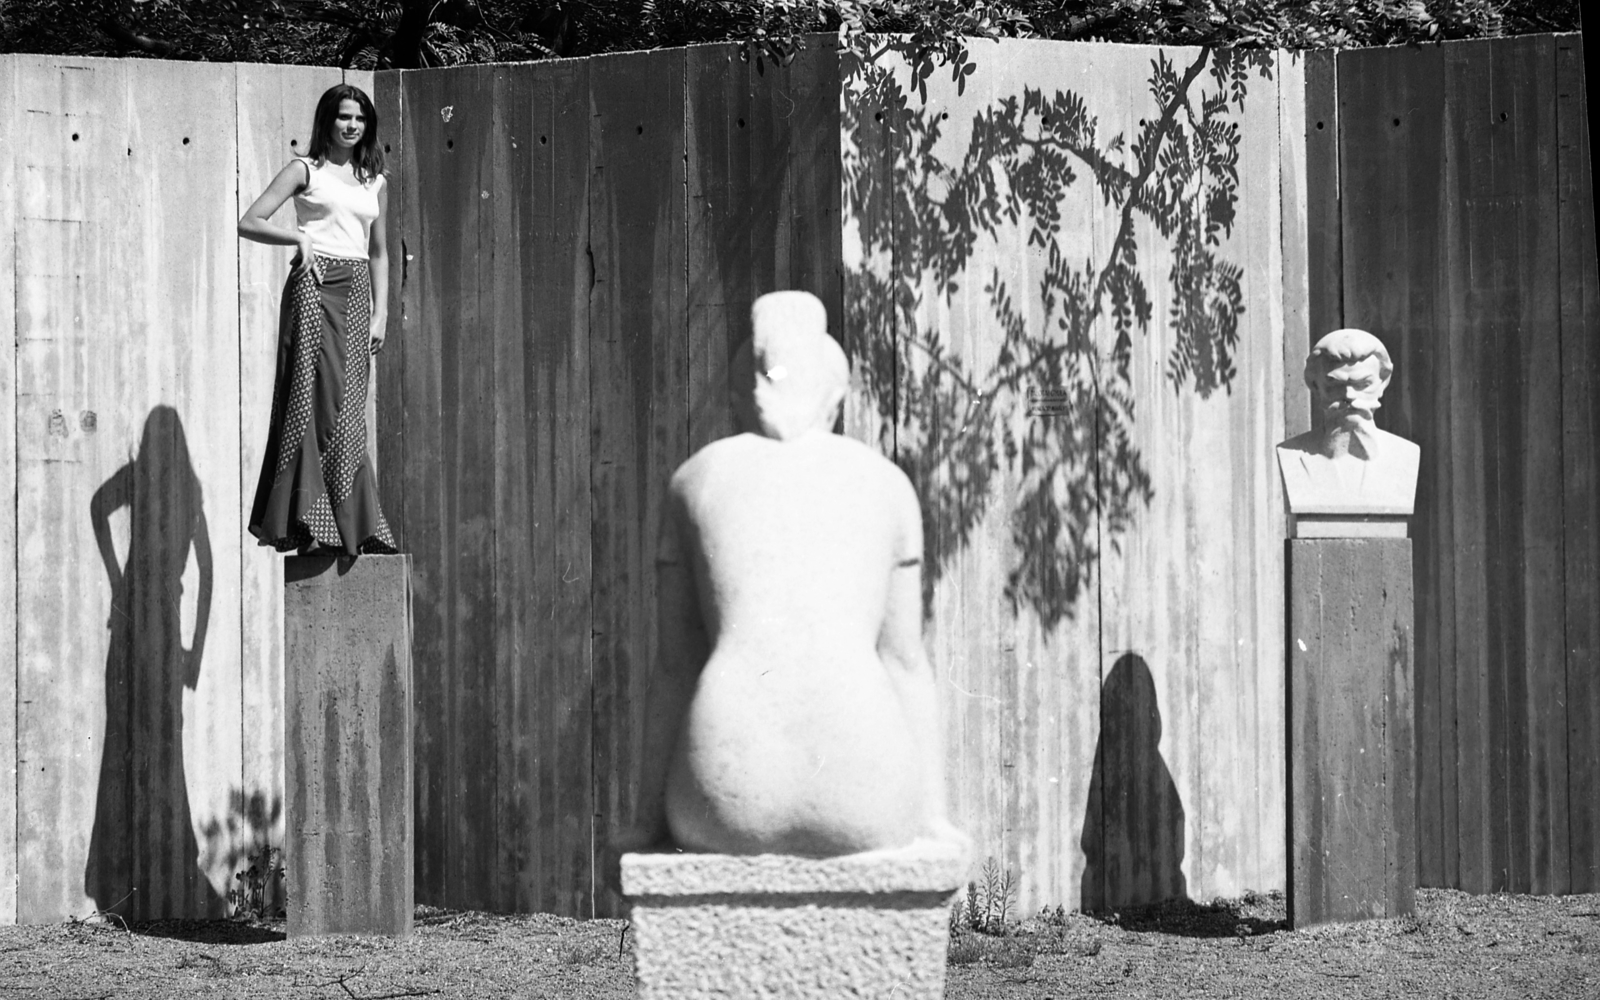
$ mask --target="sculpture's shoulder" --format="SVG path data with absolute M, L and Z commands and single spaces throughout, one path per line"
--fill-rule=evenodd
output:
M 892 461 L 870 446 L 854 438 L 834 433 L 818 435 L 816 440 L 819 446 L 835 453 L 844 459 L 860 463 L 864 466 L 877 470 L 880 474 L 900 480 L 906 479 L 902 470 Z
M 672 493 L 681 495 L 724 467 L 737 466 L 746 463 L 752 454 L 759 449 L 764 439 L 757 435 L 744 433 L 718 439 L 700 448 L 676 469 L 669 483 L 669 489 Z
M 831 453 L 830 458 L 851 466 L 889 499 L 902 504 L 908 499 L 915 505 L 915 491 L 910 479 L 897 464 L 870 446 L 856 439 L 836 434 L 829 434 L 818 443 Z
M 1295 436 L 1280 443 L 1276 446 L 1279 453 L 1294 452 L 1320 453 L 1321 435 L 1317 430 L 1311 430 Z
M 807 475 L 830 481 L 851 480 L 871 493 L 901 505 L 916 500 L 909 478 L 895 463 L 860 441 L 837 434 L 820 432 L 782 443 L 750 432 L 723 438 L 702 447 L 675 471 L 668 490 L 676 497 L 685 498 L 730 480 L 744 480 L 762 468 L 808 469 Z
M 1419 464 L 1421 448 L 1417 443 L 1393 433 L 1377 428 L 1374 432 L 1379 444 L 1379 453 L 1387 459 L 1392 456 L 1392 460 L 1398 464 Z

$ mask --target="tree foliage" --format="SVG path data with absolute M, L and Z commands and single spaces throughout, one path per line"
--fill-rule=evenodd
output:
M 1579 28 L 1578 0 L 1013 0 L 1009 2 L 950 0 L 0 0 L 0 50 L 69 54 L 325 64 L 375 68 L 403 68 L 580 55 L 716 41 L 744 41 L 758 57 L 783 60 L 809 32 L 894 33 L 909 35 L 917 49 L 952 59 L 968 38 L 1021 37 L 1237 47 L 1337 47 L 1406 43 Z

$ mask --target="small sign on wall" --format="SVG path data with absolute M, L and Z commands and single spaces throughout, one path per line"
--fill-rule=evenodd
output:
M 1028 389 L 1027 402 L 1027 412 L 1030 417 L 1063 416 L 1071 413 L 1070 389 L 1058 386 L 1033 386 Z

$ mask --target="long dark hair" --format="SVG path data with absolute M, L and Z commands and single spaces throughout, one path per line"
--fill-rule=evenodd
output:
M 308 153 L 311 158 L 318 161 L 324 161 L 341 102 L 345 100 L 357 101 L 366 120 L 366 126 L 360 139 L 352 152 L 352 164 L 357 181 L 365 183 L 382 174 L 384 167 L 383 153 L 377 142 L 378 118 L 373 102 L 363 90 L 350 84 L 339 84 L 328 89 L 318 101 Z

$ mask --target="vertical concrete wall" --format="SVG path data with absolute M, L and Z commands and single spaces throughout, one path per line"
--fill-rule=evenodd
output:
M 19 915 L 45 920 L 110 908 L 139 916 L 221 914 L 231 872 L 224 870 L 230 797 L 239 784 L 241 511 L 238 470 L 237 238 L 230 232 L 237 180 L 232 67 L 14 56 L 16 301 L 18 594 Z M 170 113 L 200 93 L 219 95 L 220 112 L 201 121 Z
M 1303 197 L 1301 115 L 1300 77 L 1281 54 L 1009 41 L 973 44 L 959 80 L 947 69 L 918 80 L 894 44 L 847 61 L 843 76 L 845 332 L 860 384 L 848 427 L 892 454 L 917 482 L 927 524 L 927 628 L 949 707 L 948 760 L 959 818 L 984 854 L 1019 873 L 1023 909 L 1049 904 L 1117 907 L 1182 895 L 1205 898 L 1282 885 L 1283 800 L 1281 503 L 1271 446 L 1284 435 L 1284 330 L 1304 327 L 1304 263 L 1295 241 Z
M 279 295 L 288 253 L 238 241 L 234 221 L 275 172 L 307 143 L 315 97 L 344 76 L 337 70 L 5 55 L 0 57 L 0 325 L 7 348 L 0 369 L 0 494 L 14 498 L 0 527 L 0 769 L 15 786 L 0 797 L 0 920 L 51 921 L 104 909 L 147 917 L 220 915 L 250 850 L 282 836 L 281 561 L 257 547 L 243 526 L 266 434 Z M 180 113 L 199 93 L 211 98 L 203 117 Z
M 1590 892 L 1600 887 L 1600 666 L 1600 270 L 1596 264 L 1593 189 L 1583 47 L 1578 35 L 1535 35 L 1424 47 L 1352 50 L 1336 55 L 1337 121 L 1325 158 L 1340 165 L 1329 240 L 1341 264 L 1320 274 L 1318 298 L 1339 305 L 1343 323 L 1377 333 L 1394 357 L 1397 375 L 1378 414 L 1379 425 L 1419 442 L 1423 450 L 1412 536 L 1416 547 L 1419 872 L 1422 883 L 1475 891 Z
M 1294 247 L 1305 182 L 1283 184 L 1282 172 L 1304 169 L 1302 76 L 1278 58 L 1123 46 L 978 44 L 959 84 L 945 70 L 918 84 L 892 44 L 863 58 L 816 39 L 790 67 L 749 67 L 730 45 L 511 68 L 473 67 L 387 76 L 380 99 L 403 117 L 404 397 L 390 397 L 388 456 L 405 469 L 395 509 L 417 554 L 418 648 L 450 673 L 419 663 L 418 891 L 426 901 L 461 906 L 609 907 L 545 880 L 591 870 L 545 802 L 587 794 L 596 844 L 627 817 L 642 689 L 653 640 L 653 547 L 661 487 L 677 460 L 724 431 L 725 359 L 743 335 L 742 303 L 773 287 L 807 287 L 822 293 L 857 370 L 845 428 L 895 456 L 918 480 L 929 525 L 928 631 L 948 694 L 950 766 L 960 817 L 986 853 L 1021 874 L 1022 905 L 1123 905 L 1180 894 L 1204 897 L 1283 885 L 1282 528 L 1272 445 L 1285 435 L 1285 335 L 1305 340 L 1306 260 Z M 518 644 L 521 609 L 495 599 L 551 524 L 582 522 L 593 522 L 588 557 L 536 560 L 562 572 L 526 590 L 541 605 L 557 593 L 577 615 L 547 639 L 590 659 L 587 679 L 566 659 L 554 697 L 593 697 L 541 717 L 505 707 L 552 678 L 541 646 Z M 563 457 L 539 486 L 560 496 L 553 510 L 520 491 L 527 464 L 490 442 L 527 429 Z M 552 267 L 507 269 L 531 236 L 574 249 Z M 588 738 L 592 776 L 543 769 Z M 548 287 L 545 323 L 530 323 L 525 298 Z M 551 94 L 548 112 L 523 112 L 526 92 Z M 521 378 L 504 339 L 523 329 Z M 563 399 L 587 400 L 588 420 L 574 425 Z
M 1368 53 L 1239 55 L 1116 45 L 976 44 L 970 74 L 915 79 L 892 46 L 867 64 L 817 43 L 791 67 L 753 67 L 726 46 L 596 60 L 386 74 L 373 81 L 394 172 L 391 316 L 401 327 L 379 366 L 384 497 L 417 560 L 418 643 L 469 672 L 419 676 L 418 793 L 419 879 L 456 904 L 593 912 L 592 845 L 626 808 L 640 672 L 650 645 L 650 494 L 683 451 L 721 433 L 721 369 L 749 296 L 785 284 L 819 289 L 857 366 L 846 426 L 914 471 L 929 507 L 929 627 L 953 701 L 951 769 L 980 848 L 1022 872 L 1025 903 L 1132 902 L 1181 889 L 1193 897 L 1282 884 L 1282 780 L 1279 507 L 1269 445 L 1307 422 L 1298 369 L 1313 333 L 1349 322 L 1404 331 L 1393 416 L 1438 457 L 1486 445 L 1440 401 L 1482 380 L 1427 324 L 1467 302 L 1434 264 L 1469 243 L 1408 244 L 1418 234 L 1522 232 L 1513 264 L 1556 282 L 1546 297 L 1501 295 L 1506 330 L 1560 335 L 1561 378 L 1500 368 L 1547 431 L 1560 398 L 1561 559 L 1551 509 L 1477 492 L 1434 518 L 1464 536 L 1499 516 L 1546 580 L 1561 576 L 1568 650 L 1552 660 L 1551 632 L 1522 625 L 1462 652 L 1451 630 L 1487 627 L 1426 584 L 1483 547 L 1418 548 L 1420 798 L 1429 817 L 1422 878 L 1450 885 L 1577 888 L 1594 880 L 1593 811 L 1577 791 L 1597 773 L 1595 646 L 1596 277 L 1580 52 L 1559 37 Z M 281 576 L 241 529 L 264 435 L 277 295 L 287 254 L 233 237 L 240 208 L 305 141 L 313 101 L 337 70 L 0 56 L 0 276 L 0 325 L 13 343 L 0 365 L 1 489 L 17 503 L 0 522 L 0 774 L 15 774 L 15 794 L 0 796 L 0 919 L 55 919 L 115 900 L 88 884 L 135 862 L 93 850 L 99 814 L 134 816 L 132 843 L 178 843 L 138 863 L 176 888 L 146 894 L 148 911 L 208 911 L 252 846 L 282 836 Z M 1437 150 L 1499 130 L 1487 148 L 1525 173 L 1455 176 L 1447 212 L 1438 193 Z M 160 794 L 104 771 L 107 741 L 156 733 L 178 750 L 143 766 L 167 777 Z M 191 133 L 172 111 L 196 92 L 226 95 L 232 119 Z M 1492 187 L 1514 176 L 1545 178 L 1523 201 Z M 189 540 L 181 551 L 132 542 L 167 529 Z M 1203 164 L 1177 154 L 1210 126 Z M 1403 82 L 1427 100 L 1390 111 Z M 1525 482 L 1555 482 L 1546 451 Z M 1143 859 L 1118 881 L 1103 874 L 1120 857 Z M 534 595 L 514 612 L 495 610 L 503 593 Z M 1506 118 L 1464 112 L 1507 98 Z
M 0 924 L 16 921 L 17 856 L 16 647 L 17 518 L 14 503 L 8 501 L 0 512 Z M 4 276 L 14 274 L 15 167 L 9 151 L 16 131 L 16 66 L 10 59 L 0 59 L 0 158 L 0 498 L 15 498 L 16 482 L 15 419 L 16 410 L 15 284 Z
M 727 432 L 726 368 L 754 296 L 780 287 L 811 287 L 837 311 L 837 63 L 833 49 L 812 45 L 787 67 L 747 63 L 733 44 L 646 53 L 379 75 L 380 107 L 398 110 L 404 169 L 397 190 L 405 280 L 392 359 L 400 370 L 399 391 L 382 397 L 386 480 L 400 487 L 388 512 L 416 560 L 418 895 L 431 904 L 498 909 L 544 909 L 578 915 L 621 911 L 621 901 L 594 880 L 594 850 L 627 824 L 637 782 L 645 674 L 654 640 L 656 534 L 666 480 L 691 449 Z

